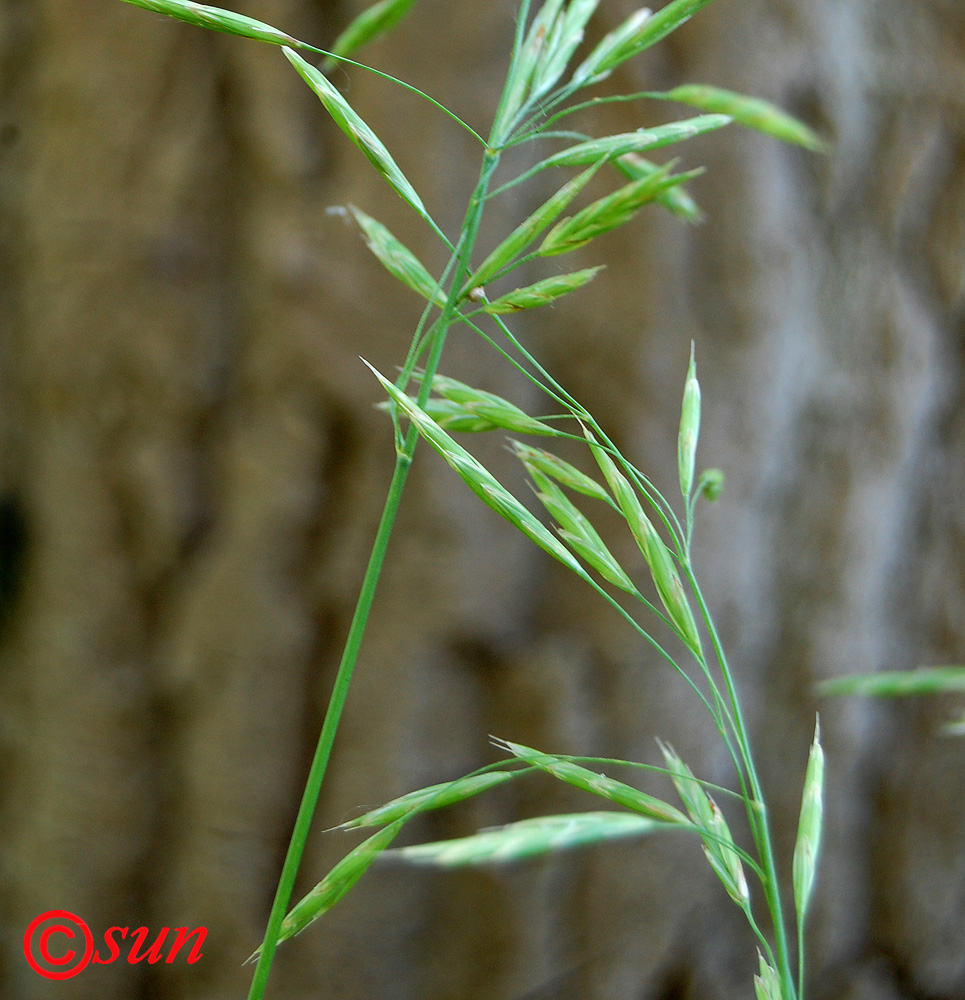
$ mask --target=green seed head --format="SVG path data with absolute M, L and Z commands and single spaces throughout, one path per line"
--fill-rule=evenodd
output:
M 798 833 L 793 856 L 793 884 L 795 903 L 799 922 L 803 924 L 813 889 L 823 826 L 823 796 L 824 754 L 820 739 L 820 722 L 817 718 L 814 736 L 806 769 Z
M 681 490 L 685 501 L 689 501 L 693 484 L 695 465 L 695 459 L 700 423 L 701 397 L 699 384 L 697 379 L 693 345 L 692 343 L 690 361 L 684 390 L 678 439 L 678 468 Z

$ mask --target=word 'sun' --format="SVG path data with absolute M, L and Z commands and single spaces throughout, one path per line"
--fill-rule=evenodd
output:
M 173 962 L 182 948 L 191 942 L 186 958 L 187 964 L 194 964 L 202 957 L 201 948 L 207 933 L 207 928 L 199 927 L 189 931 L 187 927 L 174 928 L 174 937 L 170 941 L 166 955 L 163 950 L 172 928 L 161 928 L 150 947 L 145 947 L 149 932 L 147 927 L 140 927 L 131 932 L 129 927 L 113 926 L 104 933 L 105 955 L 95 948 L 93 935 L 87 923 L 75 914 L 65 910 L 50 910 L 41 914 L 30 923 L 24 935 L 23 948 L 27 962 L 36 973 L 48 979 L 68 979 L 78 974 L 90 964 L 111 964 L 121 957 L 121 942 L 129 946 L 125 960 L 131 965 L 146 960 L 153 965 L 162 959 L 169 964 Z M 69 947 L 76 940 L 78 947 Z

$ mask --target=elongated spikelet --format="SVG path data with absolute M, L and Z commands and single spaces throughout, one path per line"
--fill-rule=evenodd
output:
M 689 501 L 693 486 L 696 451 L 699 433 L 701 410 L 701 397 L 699 384 L 697 379 L 693 345 L 692 343 L 690 362 L 684 390 L 678 438 L 678 468 L 681 490 L 684 500 Z
M 617 134 L 603 138 L 582 142 L 549 157 L 538 165 L 540 170 L 549 167 L 595 164 L 602 159 L 611 160 L 626 154 L 664 147 L 730 124 L 732 120 L 729 116 L 720 114 L 707 114 L 647 129 L 640 129 L 635 132 Z
M 820 739 L 820 720 L 817 718 L 805 776 L 799 826 L 793 857 L 793 885 L 796 910 L 799 924 L 803 925 L 814 886 L 823 825 L 823 798 L 824 754 Z
M 590 522 L 569 499 L 558 485 L 535 469 L 534 479 L 539 487 L 538 498 L 559 526 L 558 532 L 567 544 L 587 563 L 599 572 L 608 582 L 629 593 L 636 593 L 635 586 L 610 552 Z
M 473 775 L 434 785 L 405 794 L 340 825 L 333 829 L 346 830 L 385 825 L 405 817 L 410 817 L 418 812 L 442 808 L 465 800 L 527 773 L 525 769 L 510 771 L 494 771 Z
M 585 430 L 592 452 L 606 479 L 650 571 L 656 590 L 672 624 L 682 640 L 698 657 L 702 657 L 702 648 L 694 617 L 670 552 L 645 513 L 633 488 L 604 449 L 597 443 L 590 432 Z
M 564 219 L 553 228 L 540 245 L 539 253 L 544 256 L 562 254 L 579 248 L 592 240 L 621 226 L 628 221 L 645 205 L 655 200 L 656 196 L 670 188 L 691 178 L 695 173 L 670 176 L 671 165 L 667 165 L 654 173 L 625 185 L 614 192 L 592 203 L 573 217 Z
M 605 36 L 573 74 L 572 83 L 579 86 L 597 82 L 608 76 L 611 70 L 633 54 L 634 39 L 640 35 L 653 14 L 648 8 L 641 8 L 628 17 L 623 23 Z
M 564 486 L 584 495 L 607 502 L 612 503 L 610 496 L 600 484 L 570 464 L 547 451 L 513 440 L 509 444 L 531 474 L 535 469 L 559 482 Z
M 590 281 L 602 270 L 604 266 L 598 266 L 540 280 L 531 285 L 516 289 L 485 305 L 483 309 L 486 313 L 497 314 L 512 313 L 549 304 L 564 295 L 581 287 Z
M 327 912 L 343 898 L 399 833 L 407 817 L 403 817 L 377 831 L 337 863 L 321 881 L 293 907 L 283 920 L 278 940 L 279 944 L 300 933 L 313 922 Z M 258 957 L 261 951 L 260 946 L 247 961 L 251 961 Z
M 320 100 L 338 126 L 365 155 L 377 170 L 406 202 L 421 216 L 432 222 L 421 199 L 381 141 L 373 131 L 322 73 L 287 46 L 283 51 L 291 63 Z
M 703 216 L 699 207 L 680 183 L 655 194 L 654 200 L 673 214 L 695 224 L 701 221 Z M 630 180 L 638 180 L 660 171 L 660 167 L 636 153 L 628 153 L 614 160 L 614 166 Z M 703 172 L 700 168 L 688 172 L 695 176 Z
M 517 744 L 501 740 L 494 740 L 494 745 L 506 749 L 520 759 L 548 773 L 569 784 L 657 820 L 689 827 L 690 823 L 685 815 L 673 806 L 622 782 L 591 770 L 576 763 Z
M 391 274 L 408 287 L 441 308 L 445 303 L 445 295 L 425 267 L 412 252 L 393 235 L 384 225 L 353 205 L 348 205 L 349 209 L 363 233 L 366 242 L 372 252 Z
M 640 815 L 622 812 L 585 812 L 574 814 L 542 817 L 524 820 L 501 827 L 482 831 L 469 837 L 403 848 L 391 853 L 407 861 L 444 867 L 457 867 L 495 863 L 510 863 L 565 849 L 619 839 L 644 836 L 675 829 L 674 825 L 660 822 Z
M 703 111 L 727 114 L 740 124 L 783 141 L 801 146 L 815 152 L 826 151 L 826 144 L 807 126 L 767 101 L 709 85 L 687 84 L 673 89 L 660 96 L 695 107 Z
M 197 3 L 192 0 L 124 0 L 129 3 L 150 11 L 168 16 L 212 30 L 237 35 L 272 44 L 293 47 L 304 47 L 304 43 L 268 24 L 225 9 Z
M 486 423 L 485 429 L 502 429 L 518 433 L 552 436 L 560 434 L 554 427 L 527 414 L 514 404 L 499 395 L 472 387 L 453 378 L 437 375 L 433 380 L 433 389 L 441 395 L 445 401 L 458 406 L 468 418 L 475 418 Z
M 783 1000 L 779 977 L 777 973 L 765 960 L 759 952 L 760 974 L 754 977 L 756 1000 Z
M 750 904 L 750 894 L 740 857 L 725 818 L 716 803 L 695 778 L 691 770 L 667 744 L 659 743 L 674 785 L 690 817 L 699 830 L 705 855 L 732 900 L 745 910 Z

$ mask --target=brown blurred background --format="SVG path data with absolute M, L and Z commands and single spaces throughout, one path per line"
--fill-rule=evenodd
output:
M 251 970 L 240 965 L 259 940 L 388 479 L 393 445 L 377 387 L 357 356 L 389 372 L 403 357 L 420 302 L 381 271 L 354 231 L 325 208 L 352 200 L 386 223 L 436 269 L 440 247 L 340 134 L 277 49 L 179 24 L 109 0 L 0 0 L 0 997 L 14 999 L 234 1000 L 245 996 Z M 699 463 L 726 469 L 724 496 L 699 514 L 697 560 L 745 694 L 784 862 L 789 860 L 813 713 L 821 707 L 828 760 L 827 840 L 812 927 L 812 999 L 965 998 L 965 744 L 939 734 L 954 702 L 818 702 L 811 688 L 826 676 L 965 660 L 965 294 L 965 8 L 956 0 L 720 0 L 618 76 L 621 90 L 703 81 L 762 95 L 800 115 L 834 144 L 824 158 L 733 128 L 676 148 L 684 166 L 710 167 L 692 189 L 708 218 L 691 228 L 655 209 L 583 253 L 577 265 L 609 264 L 592 287 L 516 325 L 537 354 L 672 496 L 676 424 L 689 343 L 695 339 L 705 404 Z M 391 796 L 495 760 L 489 732 L 548 750 L 658 760 L 654 736 L 668 739 L 702 776 L 730 781 L 726 764 L 684 686 L 591 594 L 476 501 L 432 453 L 419 449 L 299 887 L 307 890 L 354 841 L 321 830 Z M 720 1000 L 752 996 L 754 942 L 692 841 L 665 839 L 576 853 L 511 869 L 452 875 L 389 866 L 371 871 L 350 898 L 280 953 L 268 996 L 290 1000 Z M 481 131 L 488 129 L 513 28 L 513 0 L 421 0 L 403 27 L 364 56 L 446 101 Z M 436 215 L 454 232 L 476 171 L 477 149 L 431 107 L 366 74 L 337 72 L 336 82 L 387 143 Z M 60 984 L 28 970 L 20 943 L 29 920 L 52 907 L 80 913 L 98 937 L 109 925 L 209 927 L 199 963 L 93 967 Z M 545 778 L 420 822 L 409 839 L 440 837 L 545 811 L 598 807 Z M 240 9 L 323 45 L 366 4 L 352 0 L 251 0 Z M 470 333 L 454 330 L 442 370 L 541 411 L 545 406 Z M 561 181 L 548 177 L 492 206 L 487 247 Z M 583 123 L 596 134 L 635 128 L 669 109 L 635 104 Z M 635 5 L 603 0 L 591 36 L 615 26 Z M 512 463 L 498 440 L 470 442 L 501 476 Z M 639 573 L 635 550 L 603 523 L 616 552 Z

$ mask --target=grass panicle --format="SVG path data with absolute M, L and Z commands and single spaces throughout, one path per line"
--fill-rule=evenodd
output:
M 140 7 L 204 27 L 283 47 L 284 54 L 341 130 L 404 201 L 424 219 L 452 255 L 438 278 L 381 223 L 356 206 L 349 208 L 369 248 L 388 272 L 427 302 L 396 385 L 371 368 L 388 397 L 397 451 L 394 470 L 264 936 L 248 1000 L 263 1000 L 276 945 L 305 929 L 342 899 L 378 858 L 386 855 L 441 867 L 515 861 L 571 847 L 667 831 L 696 830 L 711 868 L 744 912 L 763 950 L 755 986 L 758 1000 L 796 1000 L 803 989 L 804 916 L 813 890 L 821 828 L 823 753 L 817 728 L 809 757 L 793 868 L 794 893 L 799 925 L 799 981 L 796 987 L 768 819 L 734 679 L 689 558 L 696 499 L 716 499 L 724 481 L 719 469 L 705 469 L 694 484 L 701 397 L 692 347 L 682 403 L 677 452 L 683 516 L 618 449 L 593 418 L 544 368 L 507 326 L 503 316 L 561 300 L 597 276 L 599 266 L 551 276 L 528 275 L 518 288 L 489 300 L 486 287 L 520 267 L 576 249 L 624 224 L 651 202 L 692 223 L 702 214 L 685 187 L 700 171 L 673 172 L 675 163 L 656 164 L 643 156 L 736 122 L 810 150 L 823 148 L 815 134 L 771 104 L 716 87 L 686 84 L 660 94 L 617 95 L 573 104 L 570 99 L 679 27 L 710 0 L 672 0 L 654 13 L 640 8 L 603 36 L 563 82 L 600 0 L 545 0 L 531 17 L 530 0 L 521 0 L 509 66 L 488 142 L 452 112 L 402 80 L 393 82 L 420 95 L 472 134 L 482 147 L 482 162 L 456 241 L 449 240 L 380 138 L 325 75 L 339 61 L 401 22 L 415 0 L 380 0 L 355 17 L 327 53 L 253 18 L 186 0 L 126 0 Z M 460 778 L 408 793 L 341 825 L 345 829 L 380 827 L 347 855 L 293 908 L 288 907 L 415 449 L 424 438 L 483 502 L 600 594 L 684 679 L 709 714 L 733 765 L 753 838 L 753 853 L 739 848 L 718 805 L 675 753 L 661 743 L 664 760 L 684 810 L 569 759 L 508 742 L 498 744 L 514 758 Z M 535 769 L 622 808 L 621 812 L 591 812 L 527 819 L 457 840 L 391 850 L 394 839 L 412 816 L 478 795 Z M 555 534 L 449 433 L 499 431 L 580 439 L 554 425 L 559 417 L 578 420 L 605 485 L 552 453 L 520 442 L 511 442 L 557 530 Z M 448 330 L 456 322 L 480 335 L 554 400 L 553 416 L 537 419 L 505 398 L 438 374 Z M 596 103 L 647 97 L 684 103 L 702 113 L 689 118 L 596 138 L 552 128 L 555 121 Z M 581 168 L 514 228 L 472 269 L 476 241 L 488 200 L 550 168 Z M 602 501 L 620 513 L 648 568 L 662 610 L 643 596 L 567 491 Z M 837 685 L 830 693 L 925 693 L 965 681 L 950 669 L 910 681 L 891 674 Z M 493 190 L 504 148 L 543 139 L 569 142 Z M 626 607 L 665 622 L 688 649 L 700 671 L 692 676 Z M 606 162 L 612 164 L 626 182 L 565 219 L 562 215 Z M 774 947 L 756 925 L 743 864 L 760 878 Z M 309 49 L 327 57 L 320 71 L 294 50 Z M 700 629 L 710 638 L 716 663 L 705 658 Z M 591 571 L 622 592 L 617 596 L 602 587 Z M 699 630 L 691 603 L 702 613 Z

